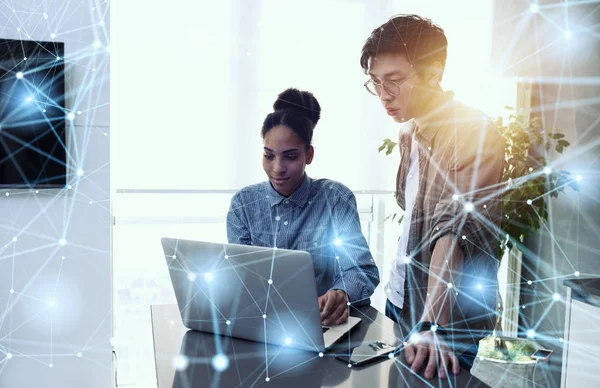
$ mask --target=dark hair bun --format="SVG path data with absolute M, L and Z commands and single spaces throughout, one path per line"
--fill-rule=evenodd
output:
M 316 125 L 320 118 L 320 114 L 321 108 L 317 100 L 312 93 L 305 91 L 301 91 L 295 88 L 289 88 L 278 95 L 278 98 L 273 105 L 273 109 L 276 111 L 281 110 L 293 110 L 307 117 L 313 124 L 313 126 Z

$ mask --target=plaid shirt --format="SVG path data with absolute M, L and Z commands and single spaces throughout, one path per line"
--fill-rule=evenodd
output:
M 402 308 L 403 322 L 411 328 L 419 322 L 423 313 L 427 292 L 430 262 L 435 244 L 440 237 L 450 234 L 455 236 L 464 255 L 464 263 L 455 287 L 448 291 L 455 300 L 451 318 L 447 327 L 452 333 L 451 344 L 459 354 L 463 351 L 462 346 L 471 346 L 489 333 L 494 326 L 496 309 L 499 230 L 501 215 L 500 185 L 504 163 L 504 141 L 489 120 L 480 112 L 469 108 L 450 98 L 442 111 L 431 119 L 428 126 L 417 128 L 415 133 L 418 144 L 419 183 L 416 202 L 411 216 L 407 255 L 413 259 L 407 267 L 404 304 Z M 401 159 L 397 175 L 397 202 L 404 210 L 405 186 L 409 160 L 412 132 L 400 132 L 398 143 Z
M 379 273 L 362 232 L 354 194 L 343 184 L 331 180 L 323 179 L 314 180 L 305 175 L 303 183 L 290 197 L 286 198 L 277 193 L 268 181 L 246 187 L 233 196 L 227 218 L 227 229 L 228 241 L 232 243 L 308 251 L 313 259 L 318 295 L 322 295 L 331 289 L 340 289 L 345 291 L 352 303 L 356 305 L 369 304 L 371 295 L 379 282 Z

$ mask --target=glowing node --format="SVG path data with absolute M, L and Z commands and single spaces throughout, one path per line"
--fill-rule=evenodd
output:
M 388 358 L 393 359 L 394 357 L 394 353 L 393 352 L 388 354 Z
M 273 284 L 273 283 L 272 279 L 269 279 L 268 282 L 268 284 Z
M 176 370 L 181 371 L 185 370 L 188 367 L 189 363 L 189 358 L 184 355 L 179 354 L 175 358 L 174 356 L 173 363 L 174 365 Z
M 175 259 L 178 257 L 175 255 L 173 255 L 172 258 Z
M 529 10 L 531 13 L 535 13 L 539 12 L 540 9 L 538 4 L 532 3 L 534 4 L 530 4 L 529 9 Z
M 549 175 L 550 175 L 552 171 L 551 167 L 547 167 L 549 166 L 545 167 L 544 168 L 543 170 L 544 174 Z
M 227 356 L 223 354 L 217 354 L 212 358 L 212 362 L 211 362 L 214 369 L 219 372 L 223 371 L 227 368 L 229 364 L 229 360 Z
M 405 256 L 403 260 L 404 263 L 406 264 L 410 264 L 412 260 L 411 257 L 407 256 Z
M 39 192 L 39 190 L 35 190 L 35 193 L 38 194 Z
M 464 209 L 466 212 L 470 212 L 474 210 L 474 204 L 470 202 L 467 202 L 466 204 L 465 202 Z
M 72 185 L 68 185 L 67 188 L 69 190 L 73 189 L 72 188 Z
M 352 365 L 350 364 L 348 364 L 348 368 L 351 368 Z
M 6 356 L 7 359 L 12 359 L 13 356 L 12 353 L 7 353 Z
M 574 275 L 577 276 L 581 275 L 580 274 L 580 272 L 579 271 L 575 271 Z
M 526 334 L 528 338 L 534 338 L 536 334 L 535 331 L 536 330 L 530 329 L 528 330 L 527 330 Z
M 93 47 L 97 49 L 101 47 L 102 47 L 102 44 L 99 40 L 95 40 L 93 43 Z
M 262 317 L 264 319 L 268 318 L 267 317 L 266 314 L 263 314 Z
M 50 307 L 54 307 L 56 304 L 56 300 L 54 299 L 50 299 L 48 302 L 48 306 Z
M 322 358 L 324 355 L 322 352 L 319 352 L 318 356 Z
M 529 199 L 526 201 L 527 205 L 531 205 L 532 204 L 532 200 L 530 199 Z
M 285 340 L 285 344 L 288 345 L 292 343 L 292 339 L 290 337 L 286 337 Z
M 71 112 L 72 113 L 68 113 L 67 115 L 67 119 L 71 121 L 73 121 L 75 118 L 75 114 Z
M 336 246 L 340 246 L 342 243 L 342 241 L 338 238 L 337 237 L 334 241 L 334 243 Z
M 82 357 L 82 353 L 80 352 L 78 352 L 77 355 L 77 357 L 81 358 Z
M 231 324 L 231 321 L 230 320 L 226 320 L 226 324 L 229 325 Z
M 61 58 L 62 57 L 58 56 L 57 55 L 56 60 L 60 60 Z
M 53 368 L 53 364 L 49 364 L 49 367 L 52 368 Z
M 104 21 L 102 20 L 97 24 L 101 27 L 104 27 L 105 25 Z
M 66 239 L 62 238 L 58 241 L 58 244 L 61 246 L 65 246 L 67 242 Z
M 48 17 L 48 14 L 44 13 L 43 15 L 44 19 L 46 19 L 47 21 Z
M 559 341 L 562 342 L 565 340 L 561 337 L 560 339 L 559 337 Z
M 570 30 L 566 30 L 564 33 L 564 35 L 565 39 L 570 40 L 572 37 L 572 32 Z
M 339 256 L 336 256 L 336 260 L 339 260 Z
M 197 275 L 193 272 L 189 272 L 187 276 L 188 280 L 192 282 L 196 280 Z
M 30 96 L 26 98 L 25 101 L 28 102 L 28 103 L 33 101 L 33 98 Z
M 575 179 L 577 182 L 581 182 L 583 178 L 581 175 L 577 175 L 576 174 Z
M 454 294 L 458 296 L 458 292 L 457 292 Z
M 265 379 L 266 382 L 269 382 L 270 380 L 269 376 L 268 378 L 267 376 Z
M 170 322 L 171 325 L 174 325 L 175 323 L 174 319 L 173 321 L 172 319 Z
M 9 197 L 7 196 L 10 196 L 10 194 L 11 193 L 7 192 L 6 191 L 5 196 Z
M 21 31 L 20 27 L 18 27 L 17 30 L 19 33 Z
M 554 301 L 558 301 L 562 298 L 560 298 L 560 294 L 558 293 L 554 293 L 552 297 Z
M 93 201 L 91 200 L 90 199 L 89 204 L 93 204 Z
M 43 109 L 43 112 L 46 113 L 46 109 Z
M 530 280 L 529 279 L 527 283 L 529 284 L 527 285 L 532 285 L 532 281 Z
M 462 238 L 464 240 L 466 240 L 467 236 L 466 238 L 466 235 L 463 235 Z
M 17 237 L 13 237 L 12 241 L 15 242 L 17 241 Z
M 80 167 L 76 172 L 77 176 L 81 176 L 85 173 L 84 172 Z
M 430 331 L 435 332 L 437 331 L 437 325 L 432 325 L 430 329 Z
M 16 78 L 19 79 L 23 79 L 24 75 L 23 72 L 17 72 L 16 74 Z
M 51 33 L 50 37 L 53 39 L 57 36 L 56 35 L 55 33 Z
M 456 201 L 457 200 L 459 199 L 459 195 L 457 194 L 453 194 L 452 199 Z
M 483 205 L 483 208 L 486 209 L 487 207 L 487 205 Z
M 480 283 L 478 283 L 476 287 L 478 290 L 482 290 L 483 289 L 483 285 Z
M 204 276 L 205 280 L 210 282 L 211 281 L 214 279 L 214 275 L 210 272 L 208 272 L 204 274 Z
M 77 114 L 80 115 L 83 113 L 79 110 L 78 112 L 77 110 Z
M 532 166 L 531 168 L 530 166 L 529 171 L 532 172 L 533 170 Z
M 352 304 L 349 302 L 347 302 L 347 306 L 350 306 Z
M 14 289 L 11 288 L 9 292 L 12 294 L 15 292 Z
M 522 309 L 525 309 L 526 306 L 524 305 L 522 305 Z
M 414 333 L 409 337 L 410 342 L 415 344 L 419 342 L 420 341 L 420 337 L 418 333 Z
M 453 288 L 453 284 L 452 283 L 448 283 L 447 286 L 450 290 L 451 289 Z
M 224 259 L 229 259 L 229 257 L 230 256 L 226 255 L 225 254 Z

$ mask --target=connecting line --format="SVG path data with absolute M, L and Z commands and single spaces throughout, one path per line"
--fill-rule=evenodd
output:
M 294 365 L 294 366 L 276 374 L 277 375 L 272 376 L 272 378 L 274 378 L 290 371 L 307 363 L 312 361 L 316 358 L 318 358 L 318 356 L 310 359 L 304 361 L 304 362 Z
M 264 342 L 265 354 L 265 370 L 266 378 L 269 378 L 269 365 L 268 360 L 267 333 L 266 327 L 267 323 L 265 318 L 263 321 L 264 327 L 264 336 L 265 344 Z
M 544 227 L 553 241 L 556 245 L 567 261 L 569 265 L 570 265 L 572 270 L 575 270 L 575 268 L 570 261 L 566 254 L 560 246 L 558 242 L 556 240 L 553 234 L 548 228 L 546 224 L 547 223 L 541 223 L 545 226 Z M 538 217 L 540 217 L 539 213 L 534 209 L 535 212 Z
M 279 292 L 275 286 L 274 288 L 275 292 L 276 292 L 281 300 L 285 305 L 287 309 L 291 314 L 294 319 L 298 325 L 302 330 L 307 338 L 311 341 L 311 343 L 314 348 L 317 348 L 315 344 L 310 337 L 304 328 L 304 327 L 300 322 L 297 317 L 284 299 Z M 266 326 L 265 329 L 266 331 Z

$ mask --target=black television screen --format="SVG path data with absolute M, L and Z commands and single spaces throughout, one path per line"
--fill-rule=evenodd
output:
M 66 157 L 67 151 L 65 131 L 65 122 L 64 47 L 64 43 L 0 39 L 0 188 L 42 188 L 65 187 L 67 179 Z

